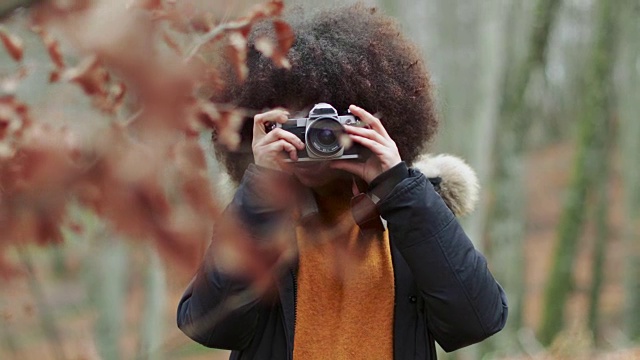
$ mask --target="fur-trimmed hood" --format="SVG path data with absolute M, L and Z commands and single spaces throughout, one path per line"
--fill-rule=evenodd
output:
M 475 171 L 462 159 L 453 155 L 445 154 L 433 155 L 429 154 L 421 157 L 412 166 L 419 170 L 428 178 L 447 205 L 458 218 L 469 214 L 474 210 L 479 198 L 479 192 L 480 186 Z
M 476 173 L 463 159 L 449 154 L 428 154 L 420 157 L 412 166 L 419 170 L 428 178 L 447 205 L 457 217 L 462 217 L 472 213 L 477 204 L 479 197 L 479 191 L 480 187 Z M 237 187 L 227 173 L 221 173 L 214 184 L 214 188 L 221 202 L 225 204 L 230 201 Z

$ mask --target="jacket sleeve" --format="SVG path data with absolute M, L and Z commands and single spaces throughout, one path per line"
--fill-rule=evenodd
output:
M 225 275 L 209 266 L 206 259 L 194 278 L 185 291 L 179 303 L 177 313 L 177 325 L 188 336 L 195 341 L 205 346 L 223 349 L 236 350 L 241 350 L 247 347 L 253 337 L 258 320 L 259 312 L 259 298 L 250 293 L 249 283 Z
M 445 204 L 426 177 L 417 170 L 408 169 L 408 176 L 399 182 L 387 196 L 378 203 L 380 214 L 386 220 L 391 239 L 409 265 L 425 303 L 429 330 L 440 345 L 446 351 L 451 351 L 480 341 L 501 330 L 505 325 L 508 311 L 505 293 L 495 280 L 487 267 L 486 259 L 476 250 L 453 214 Z
M 202 264 L 180 300 L 177 311 L 177 325 L 188 337 L 205 346 L 233 350 L 241 350 L 247 347 L 253 338 L 261 311 L 266 308 L 261 303 L 261 297 L 252 291 L 250 280 L 224 273 L 215 265 L 215 243 L 217 239 L 214 231 L 213 239 Z M 262 170 L 252 165 L 247 170 L 231 203 L 223 215 L 223 221 L 225 216 L 237 216 L 238 219 L 258 241 L 264 241 L 259 237 L 266 234 L 268 228 L 274 225 L 280 217 L 282 210 L 271 207 L 260 194 L 258 182 Z

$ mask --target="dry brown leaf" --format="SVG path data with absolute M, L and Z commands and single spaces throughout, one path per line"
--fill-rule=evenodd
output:
M 66 203 L 74 182 L 82 170 L 73 162 L 74 143 L 68 131 L 37 123 L 31 124 L 25 121 L 26 126 L 15 136 L 14 143 L 16 147 L 13 156 L 5 159 L 0 170 L 0 185 L 3 189 L 3 200 L 0 209 L 4 216 L 0 216 L 0 230 L 6 238 L 15 243 L 34 242 L 40 244 L 56 243 L 62 241 L 62 235 L 59 226 L 66 215 Z
M 15 155 L 17 143 L 25 127 L 29 123 L 26 105 L 18 102 L 12 97 L 5 97 L 0 99 L 0 160 L 4 160 L 12 158 Z
M 19 62 L 22 60 L 24 51 L 23 41 L 17 36 L 6 31 L 4 28 L 0 27 L 0 38 L 5 48 L 9 54 L 15 61 Z
M 55 69 L 51 71 L 49 75 L 49 83 L 55 83 L 59 81 L 60 81 L 62 75 L 60 70 L 59 69 Z
M 149 10 L 160 10 L 163 8 L 163 4 L 162 0 L 141 0 L 139 2 L 142 8 Z
M 78 84 L 99 110 L 113 113 L 127 98 L 134 109 L 141 109 L 135 121 L 126 123 L 114 121 L 113 129 L 100 134 L 99 140 L 77 147 L 68 131 L 45 126 L 28 118 L 27 106 L 14 102 L 0 102 L 0 151 L 8 155 L 0 159 L 0 232 L 12 238 L 44 244 L 61 241 L 60 224 L 69 224 L 70 231 L 83 232 L 66 219 L 66 202 L 72 197 L 107 220 L 121 233 L 133 239 L 153 239 L 157 247 L 181 269 L 193 269 L 198 263 L 219 213 L 208 175 L 204 153 L 197 140 L 203 128 L 215 128 L 220 142 L 233 149 L 240 143 L 239 131 L 246 114 L 242 111 L 196 99 L 196 91 L 206 84 L 212 89 L 220 85 L 221 77 L 202 57 L 190 54 L 184 62 L 180 45 L 187 36 L 200 32 L 208 32 L 196 40 L 218 41 L 229 36 L 225 48 L 231 51 L 238 77 L 246 78 L 247 36 L 255 22 L 282 14 L 283 1 L 275 1 L 255 6 L 247 17 L 214 28 L 215 22 L 209 13 L 193 11 L 172 1 L 150 0 L 135 1 L 134 9 L 125 10 L 123 0 L 68 0 L 43 3 L 35 12 L 37 25 L 60 34 L 76 46 L 84 58 L 77 66 L 68 69 L 58 42 L 46 32 L 38 30 L 55 68 L 50 75 L 51 82 L 60 80 Z M 250 273 L 266 277 L 288 248 L 279 240 L 270 248 L 255 248 L 241 241 L 236 249 Z M 288 25 L 275 21 L 276 42 L 269 44 L 273 60 L 282 67 L 292 39 Z M 163 41 L 175 51 L 158 51 Z M 178 34 L 174 32 L 176 25 L 190 31 Z M 121 82 L 110 80 L 109 73 L 117 74 Z M 170 28 L 155 20 L 166 20 Z
M 201 14 L 193 17 L 190 21 L 190 26 L 194 31 L 202 33 L 206 33 L 210 31 L 215 27 L 215 23 L 214 18 L 212 14 L 207 12 L 208 13 Z
M 158 10 L 162 10 L 163 6 L 162 0 L 129 0 L 126 6 L 129 9 L 134 8 L 138 8 L 147 10 L 151 11 Z
M 36 123 L 27 126 L 19 141 L 17 154 L 13 160 L 11 175 L 12 181 L 4 184 L 7 190 L 14 191 L 36 191 L 41 192 L 54 191 L 66 187 L 81 170 L 73 160 L 73 154 L 77 148 L 73 135 L 68 129 L 60 128 L 55 128 L 47 124 Z
M 274 20 L 274 27 L 276 34 L 278 42 L 278 47 L 273 59 L 276 64 L 281 67 L 286 68 L 290 68 L 290 64 L 286 56 L 294 42 L 295 38 L 292 28 L 289 24 L 281 20 Z
M 196 115 L 201 123 L 207 127 L 212 129 L 216 127 L 216 122 L 220 119 L 221 115 L 216 106 L 216 105 L 208 101 L 201 100 L 197 103 L 196 110 L 197 111 Z
M 183 52 L 182 50 L 176 41 L 165 31 L 163 31 L 162 34 L 162 38 L 169 48 L 173 50 L 177 55 L 182 56 L 183 56 Z
M 206 101 L 199 101 L 195 107 L 195 115 L 200 124 L 208 128 L 214 129 L 217 141 L 226 146 L 231 150 L 237 149 L 240 143 L 240 138 L 239 131 L 245 119 L 246 115 L 244 110 L 223 107 L 219 108 L 213 103 Z
M 64 69 L 65 67 L 64 59 L 59 46 L 59 42 L 51 36 L 48 32 L 42 30 L 38 32 L 44 44 L 48 54 L 57 69 Z
M 260 4 L 254 5 L 247 17 L 251 23 L 263 19 L 271 17 L 276 17 L 281 15 L 284 8 L 284 2 L 281 0 L 273 0 L 268 2 Z
M 246 36 L 239 31 L 233 31 L 229 36 L 229 45 L 228 50 L 230 53 L 230 57 L 236 71 L 237 76 L 240 81 L 244 81 L 248 75 L 248 68 L 246 63 L 247 53 L 247 41 Z
M 273 24 L 276 35 L 277 43 L 268 37 L 261 37 L 255 41 L 255 45 L 256 49 L 268 57 L 279 67 L 288 69 L 292 66 L 286 56 L 294 41 L 294 34 L 289 24 L 281 20 L 275 20 Z
M 218 135 L 218 141 L 232 151 L 237 150 L 241 140 L 239 132 L 245 118 L 243 112 L 234 110 L 230 111 L 225 111 L 221 113 L 221 117 L 216 123 L 216 128 Z
M 117 231 L 136 239 L 152 238 L 159 242 L 170 241 L 164 225 L 172 210 L 171 205 L 167 198 L 162 181 L 163 171 L 167 165 L 161 149 L 154 148 L 134 141 L 127 133 L 127 128 L 114 125 L 99 142 L 99 159 L 89 171 L 78 188 L 79 201 L 94 211 L 112 224 Z
M 105 95 L 107 82 L 109 81 L 109 75 L 105 68 L 100 63 L 96 56 L 91 56 L 86 58 L 76 67 L 68 69 L 63 73 L 61 78 L 66 81 L 79 84 L 86 94 L 91 96 L 98 95 Z
M 112 97 L 112 101 L 114 106 L 114 109 L 120 106 L 123 102 L 125 98 L 127 88 L 125 84 L 122 82 L 118 82 L 120 83 L 113 84 L 110 88 L 110 93 Z
M 208 178 L 206 157 L 202 148 L 199 143 L 197 138 L 191 138 L 179 143 L 174 149 L 175 162 L 178 172 L 178 178 L 182 183 L 181 188 L 186 202 L 198 213 L 204 216 L 205 219 L 212 219 L 218 216 L 218 211 L 214 197 L 211 191 L 210 183 Z
M 24 275 L 24 270 L 20 268 L 5 259 L 3 251 L 4 251 L 4 247 L 0 246 L 0 279 L 8 280 L 19 276 Z M 3 310 L 1 316 L 4 321 L 10 324 L 13 320 L 13 315 L 9 312 L 7 310 Z

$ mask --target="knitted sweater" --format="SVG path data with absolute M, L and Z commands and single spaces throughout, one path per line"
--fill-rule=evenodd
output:
M 350 211 L 330 215 L 329 224 L 316 222 L 299 226 L 296 231 L 299 249 L 299 267 L 297 279 L 297 297 L 294 348 L 294 359 L 312 360 L 317 359 L 389 359 L 393 357 L 394 278 L 388 232 L 362 232 L 353 220 Z M 341 212 L 339 207 L 332 212 Z

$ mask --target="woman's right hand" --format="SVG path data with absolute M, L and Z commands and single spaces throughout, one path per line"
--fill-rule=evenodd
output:
M 271 131 L 266 130 L 270 124 L 277 123 L 283 123 L 287 121 L 289 114 L 287 111 L 280 109 L 275 109 L 264 113 L 258 114 L 254 117 L 252 148 L 255 164 L 267 168 L 284 171 L 282 164 L 288 153 L 288 157 L 293 161 L 298 161 L 297 151 L 305 148 L 304 143 L 295 135 L 278 127 L 274 127 Z

